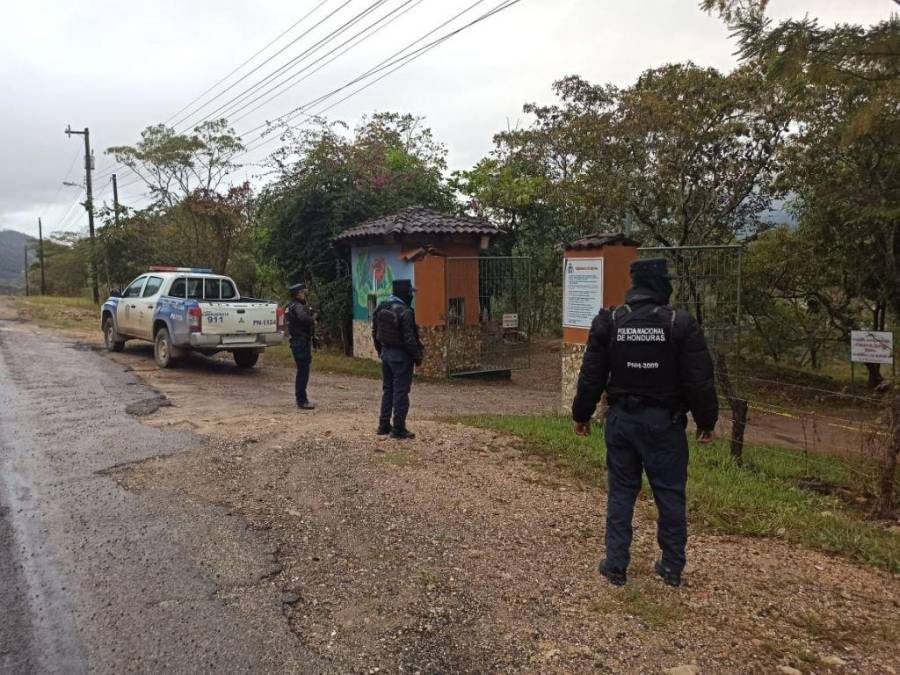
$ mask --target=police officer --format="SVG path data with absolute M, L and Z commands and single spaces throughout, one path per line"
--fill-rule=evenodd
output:
M 414 366 L 421 366 L 423 349 L 415 319 L 412 303 L 414 290 L 409 280 L 394 280 L 392 287 L 392 295 L 377 306 L 373 315 L 373 337 L 375 347 L 382 361 L 383 383 L 383 393 L 377 434 L 399 439 L 412 439 L 416 436 L 406 428 L 406 423 Z
M 285 318 L 289 332 L 291 349 L 296 365 L 295 389 L 296 405 L 303 410 L 311 410 L 315 408 L 314 404 L 309 400 L 307 393 L 307 387 L 309 379 L 315 330 L 315 314 L 309 306 L 307 300 L 307 290 L 305 284 L 297 283 L 288 288 L 293 299 L 287 304 L 285 311 Z
M 605 389 L 609 406 L 605 428 L 608 475 L 608 503 L 606 527 L 606 557 L 600 564 L 600 573 L 616 586 L 625 585 L 630 556 L 633 508 L 642 483 L 642 470 L 647 474 L 659 514 L 657 540 L 663 554 L 655 565 L 655 571 L 667 585 L 680 586 L 687 538 L 685 485 L 687 480 L 688 448 L 685 430 L 688 410 L 696 423 L 698 442 L 710 442 L 718 416 L 713 364 L 702 330 L 691 314 L 668 306 L 672 288 L 665 258 L 637 260 L 631 266 L 632 284 L 623 306 L 600 311 L 592 323 L 572 410 L 576 433 L 586 437 L 590 432 L 590 420 Z

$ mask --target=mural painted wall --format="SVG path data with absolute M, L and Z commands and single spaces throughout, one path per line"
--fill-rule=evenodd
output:
M 400 245 L 392 246 L 356 247 L 352 249 L 351 260 L 353 275 L 353 295 L 354 299 L 353 316 L 354 320 L 369 320 L 368 302 L 370 294 L 375 293 L 379 302 L 385 300 L 391 293 L 393 279 L 408 279 L 415 284 L 414 273 L 415 267 L 413 263 L 407 262 L 400 258 L 401 251 Z

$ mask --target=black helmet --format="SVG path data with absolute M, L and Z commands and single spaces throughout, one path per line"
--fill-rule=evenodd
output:
M 288 287 L 288 289 L 291 294 L 294 295 L 299 292 L 306 292 L 307 288 L 305 284 L 301 282 L 302 283 L 296 283 Z

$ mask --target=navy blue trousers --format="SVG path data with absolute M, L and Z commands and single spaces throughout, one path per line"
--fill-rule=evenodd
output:
M 633 535 L 632 524 L 634 505 L 642 485 L 642 472 L 646 472 L 658 511 L 657 541 L 662 552 L 663 565 L 680 574 L 685 565 L 685 549 L 687 538 L 686 507 L 686 492 L 688 449 L 684 416 L 661 408 L 637 406 L 632 410 L 617 402 L 607 413 L 605 429 L 608 475 L 608 503 L 605 540 L 608 566 L 626 570 L 630 561 L 630 547 Z
M 381 351 L 383 383 L 383 390 L 379 422 L 381 426 L 390 426 L 393 414 L 393 428 L 403 430 L 406 426 L 406 418 L 410 407 L 409 396 L 412 384 L 414 364 L 412 358 L 402 349 L 385 346 Z
M 308 402 L 307 386 L 309 381 L 312 357 L 310 345 L 308 340 L 291 340 L 291 346 L 292 354 L 294 358 L 296 366 L 295 387 L 295 398 L 298 405 L 304 404 Z

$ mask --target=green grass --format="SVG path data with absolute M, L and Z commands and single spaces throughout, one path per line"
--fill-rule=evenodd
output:
M 722 532 L 752 536 L 776 537 L 887 569 L 895 573 L 900 572 L 900 535 L 873 522 L 866 521 L 839 496 L 805 488 L 803 479 L 815 476 L 819 485 L 856 491 L 860 490 L 856 470 L 839 458 L 820 456 L 811 457 L 799 451 L 761 446 L 748 446 L 745 450 L 745 467 L 738 467 L 731 461 L 725 442 L 718 441 L 709 445 L 691 444 L 688 493 L 689 513 L 692 521 Z M 512 434 L 524 440 L 526 449 L 556 463 L 561 462 L 579 478 L 592 483 L 600 483 L 604 477 L 605 451 L 601 429 L 595 427 L 593 436 L 586 439 L 573 435 L 570 419 L 558 417 L 509 416 L 479 416 L 460 419 L 466 424 Z
M 371 360 L 345 356 L 342 352 L 329 349 L 321 349 L 313 353 L 313 368 L 315 372 L 370 378 L 381 378 L 381 364 Z M 295 367 L 289 344 L 284 343 L 266 351 L 264 358 L 266 364 L 284 367 Z

